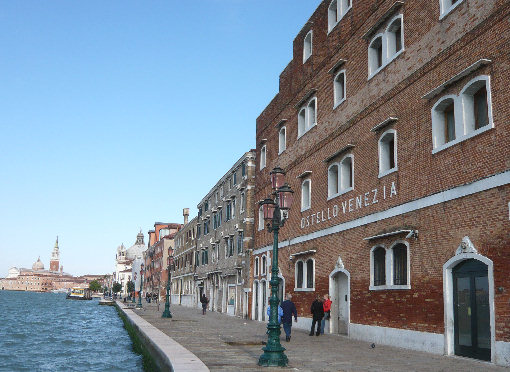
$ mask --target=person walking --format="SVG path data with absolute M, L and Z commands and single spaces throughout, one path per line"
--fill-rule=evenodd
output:
M 317 323 L 316 333 L 315 331 L 316 336 L 320 336 L 320 328 L 322 319 L 324 316 L 324 310 L 320 295 L 317 295 L 316 299 L 313 302 L 311 306 L 312 322 L 311 330 L 309 335 L 313 337 L 315 327 Z
M 281 318 L 284 331 L 286 335 L 286 341 L 289 342 L 291 338 L 292 317 L 294 316 L 294 321 L 297 322 L 297 311 L 295 305 L 291 300 L 292 296 L 290 293 L 287 293 L 284 300 L 281 305 L 282 310 L 283 314 Z
M 282 307 L 279 304 L 278 309 L 278 323 L 281 324 L 282 320 L 281 320 L 283 313 Z M 270 304 L 269 306 L 268 304 L 267 311 L 268 321 L 270 318 Z M 267 303 L 269 304 L 269 302 L 270 298 L 269 297 Z
M 205 293 L 203 293 L 200 299 L 200 301 L 202 304 L 202 315 L 205 315 L 206 313 L 207 305 L 209 301 L 210 300 L 206 297 Z
M 324 316 L 321 322 L 321 334 L 324 334 L 324 332 L 326 320 L 330 320 L 330 314 L 332 301 L 330 300 L 330 296 L 327 294 L 325 294 L 324 297 L 323 307 L 324 309 Z

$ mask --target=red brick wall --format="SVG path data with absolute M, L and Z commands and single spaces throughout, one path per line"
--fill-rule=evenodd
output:
M 327 35 L 327 2 L 322 3 L 294 41 L 294 57 L 280 77 L 280 91 L 257 119 L 257 152 L 260 153 L 261 139 L 267 139 L 267 167 L 260 172 L 257 165 L 255 200 L 260 200 L 270 194 L 269 171 L 277 165 L 287 170 L 287 180 L 296 193 L 289 220 L 281 232 L 280 242 L 297 237 L 506 171 L 510 168 L 510 122 L 508 48 L 510 33 L 507 16 L 510 4 L 504 1 L 466 0 L 447 16 L 439 21 L 439 1 L 414 0 L 406 2 L 399 12 L 404 16 L 404 52 L 368 81 L 367 42 L 361 38 L 394 2 L 377 1 L 354 2 L 353 7 L 331 33 Z M 510 340 L 508 298 L 510 283 L 502 271 L 510 266 L 508 208 L 509 192 L 507 185 L 471 196 L 282 249 L 280 261 L 288 292 L 294 289 L 294 265 L 288 261 L 289 254 L 316 248 L 316 292 L 328 293 L 328 277 L 339 254 L 351 276 L 351 322 L 372 324 L 440 333 L 444 332 L 442 265 L 453 255 L 463 236 L 468 235 L 481 253 L 494 261 L 495 288 L 504 287 L 504 292 L 495 292 L 497 340 Z M 494 128 L 432 155 L 431 108 L 441 96 L 451 93 L 458 94 L 467 81 L 479 75 L 490 75 Z M 415 226 L 421 232 L 418 240 L 409 239 L 411 254 L 411 290 L 369 291 L 369 255 L 372 245 L 362 238 L 404 225 Z M 348 144 L 354 144 L 354 190 L 327 201 L 327 164 L 324 160 Z M 299 224 L 302 218 L 327 209 L 375 189 L 389 188 L 394 183 L 398 194 L 379 202 L 302 229 Z M 369 130 L 390 116 L 398 117 L 398 121 L 389 126 L 397 131 L 398 171 L 378 179 L 378 140 L 381 134 Z M 317 126 L 297 140 L 297 104 L 311 88 L 317 89 Z M 340 58 L 345 59 L 347 100 L 333 110 L 333 76 L 327 72 Z M 430 101 L 421 97 L 481 58 L 487 58 L 493 62 L 453 84 L 445 91 Z M 302 213 L 300 209 L 301 180 L 296 177 L 305 171 L 311 171 L 312 189 L 311 209 Z M 287 118 L 287 150 L 278 157 L 278 130 L 274 125 Z M 313 56 L 302 65 L 302 42 L 311 26 L 313 30 Z M 295 298 L 301 313 L 307 314 L 314 294 L 300 292 Z M 255 231 L 255 249 L 272 244 L 270 233 Z

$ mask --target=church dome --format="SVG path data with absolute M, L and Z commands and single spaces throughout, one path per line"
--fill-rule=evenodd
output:
M 40 256 L 37 261 L 33 264 L 32 269 L 35 271 L 44 270 L 44 265 L 40 259 Z
M 136 241 L 134 245 L 127 249 L 126 253 L 128 253 L 126 255 L 128 259 L 134 259 L 137 257 L 141 257 L 146 248 L 144 242 L 144 237 L 142 232 L 140 231 L 141 232 L 137 234 L 137 238 Z

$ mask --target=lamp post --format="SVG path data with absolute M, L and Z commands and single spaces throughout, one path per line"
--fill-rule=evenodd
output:
M 281 346 L 280 339 L 281 330 L 278 320 L 278 289 L 279 285 L 278 274 L 278 236 L 279 230 L 284 224 L 286 218 L 282 218 L 282 212 L 289 211 L 293 198 L 293 191 L 288 184 L 284 183 L 285 173 L 281 168 L 274 168 L 270 173 L 274 199 L 267 198 L 259 204 L 263 206 L 264 219 L 267 223 L 268 231 L 273 233 L 273 251 L 271 277 L 270 283 L 271 287 L 270 308 L 270 316 L 267 328 L 268 340 L 266 346 L 261 349 L 265 352 L 259 358 L 258 365 L 263 366 L 287 366 L 288 362 L 288 357 L 284 354 L 285 348 Z
M 136 299 L 136 289 L 135 285 L 136 285 L 137 274 L 135 271 L 134 276 L 134 287 L 132 303 L 135 303 L 136 302 L 135 297 Z
M 166 294 L 165 309 L 162 315 L 162 318 L 172 318 L 172 315 L 170 311 L 170 305 L 169 298 L 170 294 L 171 278 L 171 270 L 173 263 L 173 256 L 169 256 L 167 260 L 168 266 L 168 277 L 166 289 Z
M 138 301 L 137 308 L 141 309 L 142 307 L 142 303 L 141 298 L 142 294 L 143 282 L 143 275 L 144 265 L 142 262 L 140 272 L 140 287 Z

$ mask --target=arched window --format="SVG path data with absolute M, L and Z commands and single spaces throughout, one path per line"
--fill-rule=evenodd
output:
M 328 32 L 332 30 L 334 28 L 338 21 L 338 7 L 337 0 L 332 0 L 328 8 Z
M 307 34 L 304 39 L 303 54 L 303 64 L 312 54 L 312 30 L 310 30 Z
M 407 280 L 408 273 L 407 250 L 407 246 L 401 243 L 397 243 L 392 249 L 393 259 L 393 285 L 408 285 L 408 278 Z
M 381 286 L 386 284 L 386 275 L 385 273 L 386 267 L 385 263 L 386 259 L 386 252 L 385 248 L 381 247 L 377 247 L 377 248 L 373 250 L 372 255 L 373 253 L 373 286 Z
M 382 134 L 379 140 L 379 177 L 383 176 L 397 170 L 397 146 L 396 130 L 390 129 Z
M 284 125 L 279 131 L 279 154 L 286 150 L 286 128 Z
M 383 63 L 383 46 L 382 41 L 383 37 L 381 33 L 375 37 L 371 42 L 368 50 L 369 76 L 375 74 L 378 69 L 382 67 Z
M 308 210 L 311 206 L 311 179 L 307 179 L 302 182 L 301 189 L 301 211 Z
M 303 288 L 304 267 L 303 261 L 297 261 L 296 266 L 296 288 Z
M 332 197 L 338 194 L 339 192 L 339 175 L 338 164 L 334 163 L 328 169 L 328 197 Z
M 306 279 L 307 288 L 314 288 L 314 260 L 312 259 L 308 259 L 306 263 L 306 272 L 307 272 L 306 277 L 307 281 Z
M 261 206 L 259 206 L 258 217 L 258 229 L 259 231 L 264 229 L 264 218 L 263 207 Z
M 433 148 L 436 148 L 454 140 L 455 140 L 456 136 L 455 104 L 456 96 L 444 96 L 433 106 L 432 113 Z
M 262 256 L 261 267 L 261 275 L 266 275 L 267 271 L 267 259 L 265 255 Z
M 489 85 L 489 80 L 488 76 L 480 76 L 467 83 L 465 87 L 461 91 L 460 95 L 462 102 L 462 106 L 464 110 L 464 134 L 467 134 L 490 125 L 491 109 L 488 85 Z
M 403 19 L 401 15 L 399 15 L 389 23 L 389 25 L 386 31 L 387 55 L 388 60 L 392 59 L 396 54 L 403 50 L 403 34 L 402 21 Z
M 259 276 L 259 257 L 255 257 L 254 270 L 254 274 L 255 276 Z
M 341 191 L 344 191 L 349 190 L 353 188 L 353 157 L 352 155 L 348 155 L 340 162 L 341 173 L 340 177 L 341 181 L 340 187 Z
M 314 126 L 316 125 L 317 121 L 317 100 L 315 96 L 308 101 L 306 105 L 301 108 L 298 115 L 298 138 L 300 137 Z
M 266 164 L 266 145 L 263 145 L 261 149 L 260 156 L 260 169 L 261 169 L 265 168 Z
M 302 108 L 299 112 L 298 117 L 298 137 L 302 136 L 305 133 L 306 129 L 306 108 Z
M 315 97 L 309 101 L 307 108 L 307 117 L 308 115 L 307 126 L 308 126 L 307 130 L 316 125 L 317 120 L 316 111 L 317 101 Z
M 351 7 L 351 0 L 333 0 L 330 4 L 328 8 L 328 32 L 332 30 L 335 26 L 338 23 Z
M 440 15 L 439 19 L 441 19 L 454 9 L 456 6 L 460 4 L 464 0 L 440 0 Z
M 346 90 L 345 83 L 345 70 L 341 70 L 343 71 L 338 72 L 334 80 L 334 107 L 338 106 L 341 103 L 345 100 L 346 93 L 345 90 Z

